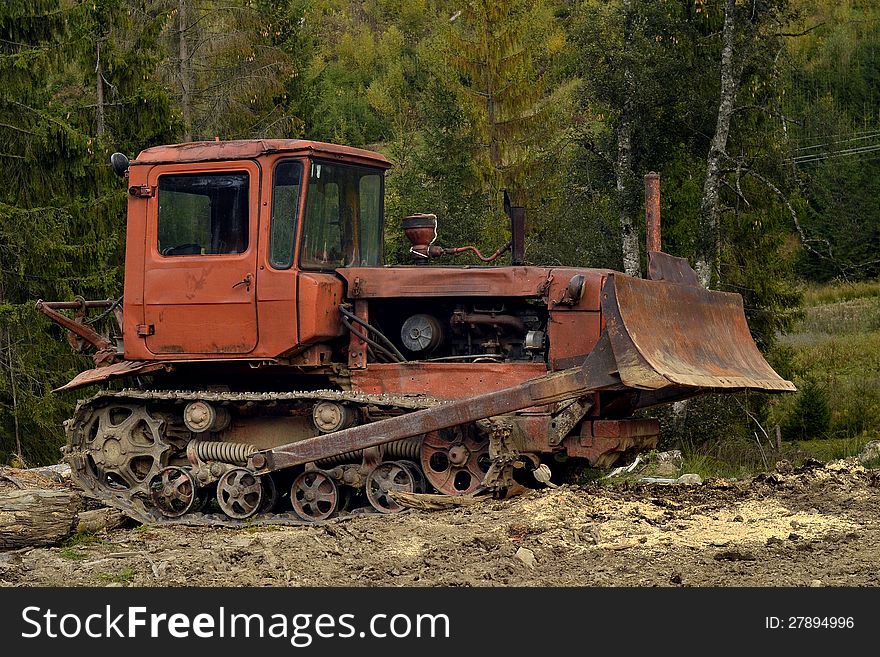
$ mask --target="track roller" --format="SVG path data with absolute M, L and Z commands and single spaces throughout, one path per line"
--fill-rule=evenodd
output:
M 404 508 L 394 500 L 388 493 L 398 491 L 411 493 L 416 491 L 416 477 L 409 466 L 402 462 L 396 461 L 388 461 L 380 464 L 369 473 L 365 485 L 367 499 L 376 510 L 383 513 L 395 513 L 400 511 Z
M 239 520 L 249 518 L 258 512 L 263 504 L 265 493 L 263 484 L 258 477 L 251 472 L 243 468 L 232 468 L 223 475 L 217 483 L 216 499 L 222 511 L 231 518 Z
M 334 480 L 326 473 L 320 470 L 310 470 L 302 473 L 296 477 L 291 486 L 290 499 L 293 510 L 302 520 L 313 521 L 323 520 L 333 515 L 339 507 L 340 497 L 340 492 Z
M 196 509 L 201 505 L 196 480 L 188 470 L 175 466 L 170 466 L 163 469 L 152 478 L 149 485 L 150 489 L 150 497 L 153 503 L 165 517 L 174 518 L 182 516 L 191 510 Z

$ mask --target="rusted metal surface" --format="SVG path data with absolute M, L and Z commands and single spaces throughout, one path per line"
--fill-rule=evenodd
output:
M 603 290 L 603 313 L 622 384 L 632 388 L 655 389 L 678 386 L 708 389 L 748 389 L 771 392 L 796 390 L 792 383 L 781 378 L 768 364 L 755 345 L 746 322 L 740 295 L 706 290 L 701 287 L 676 285 L 663 281 L 649 281 L 621 275 L 610 275 Z
M 658 173 L 652 172 L 645 175 L 645 186 L 646 235 L 646 244 L 648 252 L 654 251 L 659 253 L 662 249 L 661 242 L 660 203 L 660 177 Z
M 474 268 L 462 266 L 452 267 L 427 267 L 414 265 L 389 268 L 341 268 L 337 271 L 348 283 L 348 295 L 353 298 L 436 297 L 461 296 L 465 297 L 482 296 L 500 296 L 535 297 L 542 296 L 543 287 L 552 269 L 539 267 L 502 267 Z
M 525 247 L 524 243 L 525 235 L 525 208 L 520 206 L 512 206 L 509 210 L 509 216 L 511 223 L 511 261 L 513 265 L 522 265 L 525 261 Z
M 277 294 L 279 302 L 273 309 L 267 306 L 262 273 L 258 295 L 260 334 L 260 342 L 265 343 L 267 336 L 262 335 L 267 331 L 273 333 L 282 328 L 284 324 L 293 324 L 298 327 L 298 343 L 305 344 L 327 341 L 343 335 L 344 330 L 340 320 L 339 304 L 343 301 L 343 283 L 336 275 L 314 272 L 298 272 L 296 285 L 297 289 L 298 307 L 289 298 L 285 300 L 284 295 L 289 294 L 286 289 L 280 289 Z M 294 312 L 298 320 L 290 323 L 290 317 Z M 272 313 L 277 309 L 278 316 L 273 318 Z M 293 281 L 286 281 L 289 286 Z
M 79 309 L 85 307 L 106 307 L 112 304 L 112 300 L 108 303 L 104 301 L 96 302 L 47 302 L 40 300 L 35 305 L 37 310 L 78 337 L 87 342 L 99 351 L 113 350 L 113 344 L 108 338 L 98 333 L 87 324 L 68 317 L 56 311 L 59 309 Z
M 258 258 L 257 229 L 260 212 L 260 168 L 253 162 L 222 163 L 221 172 L 247 172 L 250 177 L 247 202 L 250 221 L 245 235 L 247 248 L 240 252 L 170 257 L 159 252 L 158 213 L 161 199 L 148 202 L 146 240 L 143 267 L 143 324 L 155 326 L 152 334 L 132 341 L 143 341 L 152 355 L 226 355 L 251 353 L 258 343 L 257 312 Z M 151 167 L 147 178 L 156 185 L 162 175 L 181 173 L 180 167 L 168 166 Z
M 659 423 L 654 419 L 585 421 L 582 425 L 580 434 L 567 437 L 563 444 L 569 456 L 587 459 L 595 467 L 610 467 L 624 453 L 631 450 L 640 451 L 655 448 L 659 439 Z
M 554 414 L 550 421 L 549 443 L 552 445 L 558 445 L 595 405 L 595 400 L 588 396 L 580 399 L 576 399 Z
M 60 392 L 79 388 L 114 379 L 140 374 L 145 374 L 171 368 L 168 364 L 145 361 L 130 361 L 126 360 L 106 366 L 84 371 L 77 375 L 66 384 L 55 389 L 54 392 Z
M 642 436 L 658 436 L 660 432 L 659 420 L 653 418 L 614 420 L 601 419 L 593 420 L 583 423 L 581 430 L 581 437 L 588 435 L 597 438 L 628 438 Z
M 612 375 L 606 352 L 610 351 L 606 342 L 600 341 L 583 366 L 534 378 L 514 387 L 456 400 L 428 409 L 293 443 L 259 453 L 251 457 L 250 466 L 259 471 L 271 471 L 326 458 L 341 453 L 375 446 L 472 422 L 493 416 L 570 399 L 604 387 L 617 387 L 620 382 Z
M 69 310 L 73 310 L 87 308 L 107 308 L 112 306 L 117 302 L 113 299 L 93 300 L 78 299 L 73 301 L 51 302 L 40 300 L 37 303 L 51 309 L 58 310 L 64 309 Z
M 526 332 L 523 321 L 520 318 L 506 314 L 485 312 L 472 313 L 463 311 L 456 311 L 452 313 L 451 323 L 453 326 L 457 324 L 465 324 L 495 326 L 497 327 L 502 326 L 512 329 L 522 334 Z
M 278 153 L 283 153 L 291 157 L 302 156 L 312 156 L 361 162 L 382 168 L 388 168 L 392 165 L 382 154 L 372 151 L 327 143 L 305 140 L 279 139 L 256 140 L 206 141 L 153 147 L 143 150 L 130 164 L 134 166 L 148 164 L 173 163 L 186 163 L 231 160 L 245 160 Z
M 399 462 L 387 461 L 378 465 L 371 471 L 366 480 L 365 490 L 367 498 L 373 508 L 382 513 L 396 513 L 404 509 L 394 498 L 393 493 L 398 492 L 412 493 L 416 491 L 416 479 L 410 468 Z
M 390 164 L 378 153 L 302 140 L 248 140 L 163 146 L 144 150 L 128 169 L 129 185 L 123 332 L 126 361 L 80 374 L 60 391 L 127 376 L 175 370 L 175 385 L 224 385 L 270 392 L 139 390 L 103 394 L 81 404 L 67 425 L 69 462 L 83 488 L 140 519 L 177 522 L 196 517 L 214 524 L 200 509 L 210 485 L 229 524 L 268 519 L 280 484 L 290 485 L 288 521 L 322 521 L 339 511 L 351 490 L 363 490 L 378 511 L 395 511 L 392 491 L 425 489 L 423 469 L 434 488 L 452 495 L 511 484 L 513 468 L 541 465 L 537 454 L 566 453 L 605 467 L 627 451 L 654 447 L 659 429 L 656 421 L 623 419 L 638 408 L 719 390 L 793 390 L 763 359 L 749 333 L 739 296 L 703 290 L 686 261 L 660 252 L 659 176 L 645 178 L 650 281 L 599 269 L 522 266 L 522 219 L 504 195 L 514 237 L 499 253 L 512 248 L 514 267 L 357 267 L 311 272 L 298 270 L 301 240 L 295 240 L 288 259 L 276 263 L 271 252 L 276 164 L 296 158 L 305 169 L 313 159 L 372 167 L 379 176 Z M 235 232 L 235 247 L 209 255 L 197 245 L 181 245 L 180 259 L 158 251 L 158 212 L 160 175 L 244 172 L 248 177 L 248 229 Z M 471 249 L 434 247 L 436 224 L 422 215 L 405 224 L 415 252 L 448 254 Z M 302 237 L 308 189 L 302 180 L 294 230 Z M 102 363 L 118 357 L 109 341 L 95 343 Z M 85 309 L 63 302 L 47 306 L 50 311 Z M 296 466 L 295 470 L 272 478 L 274 472 Z M 321 385 L 348 390 L 314 390 Z
M 475 391 L 486 391 L 507 388 L 547 373 L 547 367 L 542 363 L 507 363 L 499 362 L 463 363 L 448 363 L 410 362 L 406 363 L 370 363 L 369 368 L 351 371 L 351 381 L 354 388 L 370 394 L 421 394 L 428 393 L 435 397 L 443 399 L 455 399 L 472 397 Z
M 329 518 L 339 508 L 340 496 L 339 490 L 333 479 L 325 472 L 318 470 L 303 471 L 291 484 L 290 499 L 293 510 L 301 519 L 308 521 L 317 521 Z
M 490 463 L 488 439 L 477 434 L 473 426 L 464 425 L 426 434 L 421 446 L 420 461 L 422 469 L 428 481 L 441 493 L 455 495 L 472 493 L 481 483 L 489 468 Z
M 695 272 L 685 258 L 681 258 L 657 251 L 648 251 L 648 279 L 656 281 L 664 281 L 680 285 L 702 287 Z
M 364 369 L 367 365 L 368 353 L 367 349 L 368 345 L 365 339 L 369 337 L 362 331 L 355 330 L 349 332 L 348 367 L 355 371 Z M 357 300 L 354 304 L 354 314 L 365 323 L 369 324 L 369 307 L 367 303 L 361 300 Z
M 614 272 L 604 269 L 564 268 L 554 268 L 549 271 L 546 286 L 546 295 L 551 312 L 561 313 L 575 311 L 599 311 L 601 307 L 600 296 L 601 287 L 607 275 Z M 580 288 L 580 298 L 573 303 L 572 294 L 572 288 Z
M 550 348 L 549 352 L 550 366 L 552 370 L 561 370 L 581 365 L 598 340 L 601 326 L 601 316 L 599 312 L 559 312 L 551 311 L 551 319 L 548 326 Z

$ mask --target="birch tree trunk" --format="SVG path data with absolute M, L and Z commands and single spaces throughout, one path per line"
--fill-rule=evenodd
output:
M 632 142 L 633 122 L 631 109 L 635 92 L 634 75 L 629 61 L 625 59 L 624 82 L 624 101 L 616 132 L 617 142 L 617 155 L 615 163 L 616 188 L 618 200 L 623 262 L 623 269 L 626 274 L 636 277 L 640 277 L 640 261 L 639 232 L 636 222 L 637 206 L 633 201 L 634 195 L 633 184 L 634 176 L 632 168 Z M 632 25 L 633 17 L 632 0 L 623 0 L 624 18 L 624 53 L 628 52 L 632 46 Z
M 732 117 L 746 54 L 746 45 L 743 41 L 743 52 L 737 53 L 735 45 L 737 31 L 735 12 L 735 0 L 726 0 L 725 4 L 720 71 L 720 92 L 715 132 L 709 149 L 699 216 L 699 235 L 694 268 L 702 285 L 708 287 L 712 281 L 713 270 L 717 269 L 717 258 L 720 240 L 719 220 L 720 216 L 720 189 L 722 177 L 722 165 L 726 152 Z

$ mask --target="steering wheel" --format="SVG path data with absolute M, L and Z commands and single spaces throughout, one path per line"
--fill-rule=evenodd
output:
M 180 255 L 201 255 L 201 245 L 197 243 L 188 243 L 163 249 L 161 253 L 163 256 Z

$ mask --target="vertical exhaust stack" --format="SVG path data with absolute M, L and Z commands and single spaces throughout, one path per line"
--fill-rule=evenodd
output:
M 694 287 L 702 287 L 694 271 L 686 258 L 676 257 L 662 252 L 660 212 L 660 175 L 654 171 L 645 175 L 646 248 L 647 258 L 647 279 L 655 281 L 666 281 Z
M 659 190 L 660 180 L 659 174 L 655 172 L 651 172 L 645 175 L 645 200 L 646 222 L 646 244 L 647 252 L 657 252 L 662 251 L 661 236 L 660 211 L 660 194 Z

